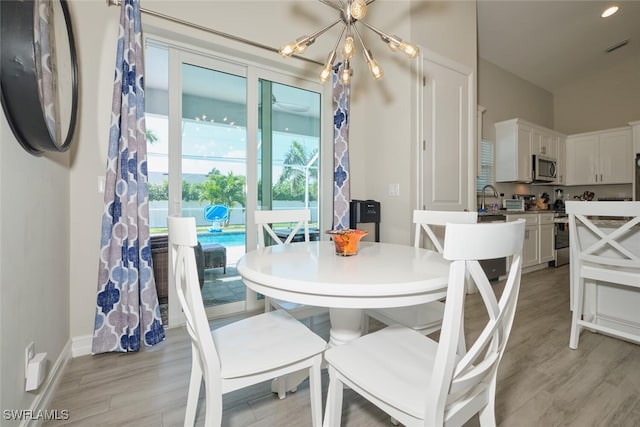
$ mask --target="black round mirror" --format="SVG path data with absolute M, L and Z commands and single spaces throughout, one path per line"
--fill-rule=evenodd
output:
M 0 81 L 2 107 L 13 132 L 24 149 L 33 155 L 40 155 L 47 151 L 65 151 L 69 148 L 75 127 L 77 111 L 77 59 L 71 21 L 66 0 L 44 0 L 26 1 L 0 0 L 1 35 L 0 42 L 1 68 Z

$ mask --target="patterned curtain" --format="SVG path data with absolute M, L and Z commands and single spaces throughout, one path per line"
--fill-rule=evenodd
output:
M 339 78 L 342 62 L 333 68 L 333 96 L 334 118 L 334 210 L 333 229 L 348 229 L 350 223 L 349 219 L 350 185 L 349 159 L 348 146 L 350 88 L 350 84 L 343 84 Z
M 113 96 L 112 119 L 110 130 L 101 236 L 96 313 L 92 348 L 92 353 L 139 351 L 141 339 L 147 345 L 155 345 L 165 339 L 153 273 L 149 233 L 149 220 L 146 137 L 144 113 L 143 56 L 139 0 L 123 0 L 120 21 L 120 33 L 117 48 L 115 78 Z

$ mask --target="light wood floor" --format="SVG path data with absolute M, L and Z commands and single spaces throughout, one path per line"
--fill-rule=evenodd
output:
M 568 281 L 568 266 L 523 275 L 519 303 L 509 343 L 499 369 L 496 403 L 496 416 L 500 426 L 640 426 L 640 346 L 589 332 L 583 332 L 578 350 L 568 349 L 570 321 Z M 49 409 L 67 409 L 71 413 L 67 425 L 88 426 L 182 426 L 190 368 L 190 344 L 183 328 L 168 330 L 166 342 L 136 354 L 113 354 L 79 357 L 70 362 Z M 294 427 L 310 425 L 308 385 L 305 381 L 298 391 L 281 400 L 271 393 L 269 382 L 224 395 L 223 426 L 263 426 Z M 357 427 L 390 426 L 389 417 L 351 391 L 345 390 L 343 425 Z M 479 331 L 475 327 L 483 318 L 477 294 L 467 296 L 466 328 L 468 337 L 475 337 Z M 326 338 L 328 334 L 328 319 L 316 319 L 315 331 Z M 323 403 L 326 396 L 328 378 L 325 371 L 323 375 Z M 213 329 L 234 319 L 213 322 Z M 203 425 L 204 412 L 200 411 L 197 425 Z M 474 418 L 467 425 L 475 427 L 479 423 Z M 48 426 L 63 424 L 57 422 L 44 424 Z M 378 326 L 372 320 L 371 328 Z

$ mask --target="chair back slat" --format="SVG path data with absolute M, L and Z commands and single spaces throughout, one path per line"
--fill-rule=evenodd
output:
M 423 232 L 426 233 L 434 247 L 439 253 L 443 252 L 442 238 L 438 236 L 436 232 L 444 229 L 447 223 L 452 223 L 471 224 L 477 222 L 477 212 L 454 211 L 413 210 L 413 222 L 415 225 L 414 246 L 417 248 L 421 247 L 421 239 Z
M 262 248 L 266 246 L 266 242 L 265 233 L 271 237 L 275 244 L 288 244 L 292 242 L 298 232 L 302 229 L 304 232 L 304 241 L 309 242 L 309 223 L 311 216 L 309 209 L 300 209 L 298 210 L 271 210 L 255 211 L 254 219 L 257 226 L 258 236 L 258 247 Z M 280 223 L 288 223 L 293 224 L 287 236 L 283 241 L 275 232 L 274 225 Z
M 220 383 L 220 362 L 211 333 L 202 298 L 199 282 L 194 248 L 197 244 L 197 235 L 194 217 L 177 217 L 171 216 L 167 218 L 170 250 L 174 281 L 178 298 L 186 320 L 186 328 L 191 339 L 193 351 L 197 352 L 199 362 L 205 381 L 212 381 L 212 387 Z M 203 357 L 207 354 L 208 358 Z
M 514 319 L 521 278 L 521 255 L 524 238 L 525 220 L 502 223 L 468 224 L 447 224 L 443 256 L 451 262 L 443 323 L 432 375 L 433 380 L 428 391 L 426 406 L 426 414 L 435 414 L 436 419 L 427 421 L 425 425 L 438 422 L 438 414 L 443 414 L 444 421 L 455 418 L 458 410 L 466 405 L 456 404 L 464 400 L 484 399 L 495 391 L 496 373 L 506 345 Z M 480 334 L 464 355 L 457 354 L 456 350 L 464 317 L 465 277 L 470 277 L 478 289 L 487 312 L 487 322 Z M 506 257 L 510 260 L 510 269 L 502 293 L 497 297 L 478 260 Z
M 584 262 L 606 266 L 629 268 L 638 268 L 640 261 L 640 256 L 637 251 L 632 251 L 629 246 L 625 244 L 625 239 L 635 232 L 640 225 L 640 202 L 610 202 L 566 201 L 566 211 L 569 217 L 570 239 L 570 248 L 572 259 L 579 265 Z M 572 265 L 572 271 L 576 268 Z M 580 227 L 582 232 L 578 232 Z

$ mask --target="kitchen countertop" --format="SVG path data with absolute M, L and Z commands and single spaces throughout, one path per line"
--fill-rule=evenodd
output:
M 513 215 L 530 214 L 549 213 L 553 213 L 560 212 L 564 213 L 564 211 L 546 210 L 535 210 L 515 211 L 500 210 L 496 211 L 492 211 L 482 212 L 478 213 L 479 216 L 496 215 Z

